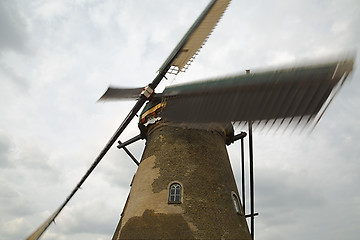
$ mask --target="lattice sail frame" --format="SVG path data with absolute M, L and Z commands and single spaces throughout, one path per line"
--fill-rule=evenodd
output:
M 166 65 L 170 62 L 171 66 L 168 73 L 177 75 L 180 72 L 185 72 L 197 56 L 221 18 L 232 0 L 217 0 L 219 1 L 212 0 L 209 4 L 199 17 L 184 36 L 167 59 L 164 64 L 160 67 L 159 71 L 162 71 Z

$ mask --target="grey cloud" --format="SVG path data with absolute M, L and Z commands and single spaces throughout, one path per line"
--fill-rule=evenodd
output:
M 1 214 L 0 227 L 0 231 L 8 239 L 18 239 L 23 237 L 24 229 L 29 229 L 31 224 L 30 220 L 34 214 L 38 213 L 43 207 L 41 205 L 42 199 L 49 199 L 52 197 L 47 195 L 46 191 L 42 193 L 37 190 L 44 184 L 48 185 L 47 189 L 51 189 L 52 185 L 56 186 L 58 174 L 48 162 L 48 156 L 33 144 L 21 142 L 21 147 L 17 146 L 11 139 L 7 137 L 5 133 L 0 132 L 0 155 L 1 159 L 0 172 L 0 210 Z M 29 172 L 29 169 L 34 169 L 34 171 Z M 4 155 L 6 161 L 4 161 Z
M 12 168 L 22 170 L 27 168 L 31 168 L 40 173 L 48 175 L 52 175 L 56 176 L 56 171 L 49 163 L 49 156 L 40 148 L 35 144 L 30 141 L 19 141 L 17 145 L 9 138 L 5 134 L 0 131 L 0 167 L 8 167 L 9 172 Z M 15 174 L 21 176 L 20 171 Z
M 10 152 L 13 145 L 8 137 L 1 131 L 0 132 L 0 167 L 9 167 L 12 165 L 10 156 Z
M 84 204 L 78 205 L 73 206 L 68 209 L 67 213 L 64 213 L 63 220 L 63 225 L 59 227 L 65 232 L 69 234 L 90 233 L 103 234 L 107 234 L 113 230 L 115 223 L 112 225 L 108 223 L 112 220 L 108 217 L 112 215 L 109 211 L 114 210 L 102 205 L 97 201 L 94 203 L 90 201 Z
M 26 22 L 19 13 L 15 1 L 9 1 L 5 0 L 0 2 L 0 30 L 1 34 L 0 43 L 0 49 L 7 50 L 11 50 L 17 52 L 27 52 L 27 40 L 28 38 Z
M 4 85 L 5 83 L 8 87 L 9 89 L 9 86 L 16 86 L 17 90 L 20 91 L 25 92 L 28 90 L 29 84 L 29 83 L 26 78 L 23 77 L 19 75 L 13 67 L 8 66 L 0 60 L 0 73 L 1 71 L 4 75 L 5 79 L 2 80 Z M 15 91 L 12 91 L 13 94 L 18 94 Z
M 106 160 L 103 164 L 100 170 L 100 174 L 104 177 L 102 178 L 111 184 L 111 185 L 119 187 L 124 189 L 128 189 L 134 174 L 135 174 L 137 166 L 135 164 L 127 154 L 121 149 L 116 149 L 116 152 L 110 153 Z M 141 153 L 144 147 L 144 142 L 140 141 L 139 143 L 135 143 L 127 147 L 131 153 L 133 153 L 139 162 L 141 160 L 141 156 L 138 156 L 138 153 Z
M 1 237 L 5 239 L 22 239 L 24 238 L 23 233 L 23 231 L 28 229 L 29 226 L 28 225 L 24 220 L 24 218 L 20 218 L 22 217 L 18 218 L 14 218 L 9 221 L 6 221 L 0 220 L 0 232 L 2 233 Z
M 291 173 L 287 171 L 282 171 L 277 169 L 270 168 L 266 169 L 256 169 L 258 177 L 256 189 L 259 193 L 258 200 L 257 199 L 259 205 L 267 206 L 280 207 L 284 212 L 295 207 L 299 209 L 310 208 L 308 207 L 315 208 L 324 203 L 324 199 L 319 194 L 320 190 L 313 186 L 307 186 L 308 181 L 306 174 L 298 173 Z
M 1 193 L 0 200 L 3 203 L 0 207 L 1 212 L 3 216 L 7 216 L 10 215 L 14 217 L 21 217 L 29 214 L 34 212 L 31 207 L 29 207 L 30 202 L 20 194 L 13 189 L 3 183 L 0 183 L 0 189 Z

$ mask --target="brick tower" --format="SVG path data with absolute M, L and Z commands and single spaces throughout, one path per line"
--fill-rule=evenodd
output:
M 138 169 L 134 177 L 131 189 L 113 239 L 192 239 L 196 238 L 203 239 L 251 239 L 242 207 L 239 200 L 239 196 L 226 148 L 226 141 L 233 136 L 233 127 L 219 126 L 211 130 L 189 129 L 170 125 L 164 121 L 159 121 L 154 124 L 145 126 L 141 124 L 139 125 L 146 137 L 146 146 Z

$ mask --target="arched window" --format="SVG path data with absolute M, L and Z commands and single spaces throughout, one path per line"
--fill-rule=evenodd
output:
M 238 214 L 241 214 L 240 206 L 238 198 L 236 194 L 234 193 L 232 193 L 232 197 L 235 209 Z
M 170 185 L 169 194 L 169 203 L 181 203 L 181 185 L 178 183 L 174 183 Z

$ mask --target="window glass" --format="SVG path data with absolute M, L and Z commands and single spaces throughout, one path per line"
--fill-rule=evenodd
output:
M 238 199 L 236 195 L 237 194 L 232 194 L 233 201 L 236 212 L 240 214 L 241 212 L 240 211 L 240 207 Z
M 178 183 L 174 183 L 170 186 L 169 197 L 169 203 L 180 203 L 181 201 L 181 185 Z

